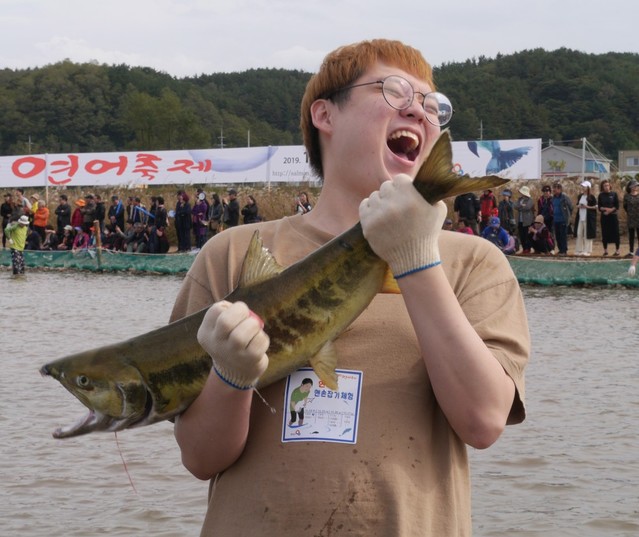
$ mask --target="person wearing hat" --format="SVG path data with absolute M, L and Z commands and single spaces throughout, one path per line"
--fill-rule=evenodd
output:
M 33 228 L 40 236 L 41 241 L 45 241 L 45 229 L 48 223 L 50 212 L 44 200 L 38 200 L 37 207 L 33 212 Z
M 556 243 L 559 255 L 563 256 L 567 255 L 568 243 L 568 228 L 573 207 L 572 202 L 568 196 L 564 193 L 560 182 L 555 182 L 552 187 L 553 221 Z
M 540 214 L 535 217 L 534 223 L 529 227 L 530 241 L 532 247 L 536 253 L 547 254 L 551 252 L 554 248 L 554 243 L 549 228 L 546 226 L 544 216 Z
M 594 195 L 590 194 L 592 185 L 590 181 L 586 180 L 580 184 L 583 190 L 578 196 L 577 201 L 577 211 L 574 224 L 576 240 L 575 249 L 575 255 L 580 256 L 590 256 L 592 252 L 593 242 L 596 236 L 597 208 L 597 201 Z
M 518 226 L 518 231 L 522 249 L 522 254 L 530 254 L 532 246 L 530 240 L 529 229 L 534 220 L 534 203 L 531 196 L 529 187 L 524 186 L 519 189 L 520 196 L 515 204 L 515 208 L 518 214 L 517 218 Z
M 626 193 L 624 196 L 623 203 L 623 207 L 627 215 L 627 221 L 629 245 L 629 251 L 626 255 L 628 258 L 633 256 L 635 241 L 635 237 L 639 238 L 639 182 L 633 180 L 628 184 Z
M 488 226 L 482 231 L 481 235 L 484 239 L 488 240 L 497 246 L 500 250 L 506 254 L 510 254 L 515 253 L 515 247 L 514 240 L 502 226 L 499 217 L 494 216 L 489 219 Z
M 25 268 L 23 252 L 24 250 L 29 227 L 29 219 L 26 215 L 22 215 L 15 221 L 9 223 L 4 230 L 4 234 L 7 236 L 11 251 L 13 275 L 24 274 Z
M 240 207 L 239 203 L 237 199 L 237 193 L 235 189 L 230 189 L 227 191 L 228 195 L 223 201 L 224 207 L 224 223 L 226 227 L 234 227 L 239 224 L 240 212 Z
M 75 208 L 72 214 L 70 223 L 73 228 L 82 227 L 84 219 L 82 211 L 86 204 L 86 201 L 83 199 L 79 199 L 75 201 Z
M 500 219 L 501 225 L 511 236 L 515 233 L 517 228 L 514 212 L 514 205 L 512 199 L 512 192 L 508 189 L 504 189 L 501 193 L 502 198 L 498 205 L 498 218 Z

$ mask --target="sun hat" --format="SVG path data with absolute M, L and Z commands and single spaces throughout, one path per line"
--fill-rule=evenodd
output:
M 86 205 L 86 201 L 83 199 L 79 199 L 75 201 L 75 204 L 80 207 L 84 207 Z
M 537 223 L 544 223 L 544 219 L 543 215 L 537 215 L 535 218 L 534 222 Z
M 65 225 L 63 229 L 66 231 L 72 231 L 73 229 L 74 228 L 70 225 Z
M 491 217 L 489 222 L 490 226 L 499 226 L 500 224 L 500 220 L 498 217 L 494 216 L 492 217 Z
M 530 197 L 530 191 L 528 187 L 526 186 L 524 186 L 519 189 L 519 192 L 523 195 L 527 197 Z
M 38 194 L 36 193 L 35 193 L 30 196 L 30 197 L 36 200 L 36 201 L 40 201 L 38 200 L 40 199 Z
M 18 220 L 18 223 L 21 225 L 28 226 L 29 224 L 29 220 L 27 216 L 26 215 L 22 215 Z
M 586 180 L 582 182 L 581 181 L 580 186 L 587 188 L 591 188 L 592 186 L 591 182 L 587 180 Z

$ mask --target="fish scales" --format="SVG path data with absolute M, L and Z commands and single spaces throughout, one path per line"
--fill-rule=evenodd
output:
M 259 380 L 258 387 L 266 386 L 310 363 L 325 384 L 337 388 L 336 359 L 332 343 L 369 304 L 382 287 L 387 266 L 369 247 L 359 223 L 286 269 L 279 267 L 268 251 L 263 248 L 257 232 L 253 237 L 244 261 L 238 286 L 225 299 L 229 301 L 243 301 L 264 320 L 264 328 L 270 339 L 268 368 Z M 68 356 L 44 365 L 40 373 L 56 379 L 89 409 L 89 414 L 76 424 L 54 431 L 54 437 L 65 438 L 97 431 L 114 431 L 145 425 L 172 418 L 188 407 L 201 391 L 210 372 L 212 361 L 197 342 L 197 333 L 206 309 L 164 327 L 120 343 Z M 507 180 L 494 176 L 475 178 L 459 176 L 452 171 L 452 148 L 448 131 L 443 131 L 414 179 L 414 186 L 429 203 L 466 192 L 482 190 L 504 184 Z

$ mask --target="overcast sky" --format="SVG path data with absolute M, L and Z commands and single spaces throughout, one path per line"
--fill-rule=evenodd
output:
M 481 56 L 491 57 L 539 47 L 549 50 L 565 47 L 586 52 L 639 52 L 636 0 L 416 0 L 61 0 L 0 0 L 0 68 L 20 68 L 37 67 L 64 60 L 145 66 L 180 77 L 221 72 L 241 71 L 251 68 L 274 67 L 315 72 L 325 54 L 342 44 L 378 37 L 399 39 L 421 50 L 427 60 L 434 66 Z

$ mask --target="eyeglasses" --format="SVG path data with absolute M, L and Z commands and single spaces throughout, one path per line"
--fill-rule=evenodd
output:
M 409 81 L 402 77 L 397 75 L 391 75 L 381 80 L 353 85 L 338 89 L 326 98 L 330 98 L 337 93 L 354 88 L 376 84 L 382 84 L 382 93 L 387 103 L 393 108 L 397 110 L 404 110 L 411 106 L 417 93 L 423 97 L 422 105 L 426 113 L 426 118 L 431 125 L 440 126 L 444 126 L 451 120 L 453 113 L 453 108 L 451 102 L 443 93 L 437 92 L 422 93 L 415 91 Z

